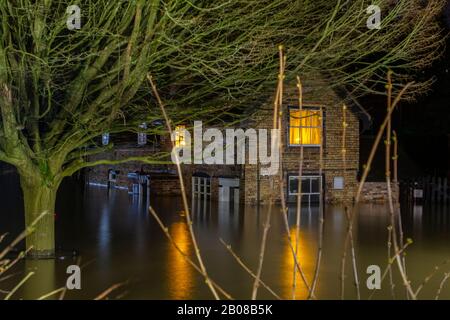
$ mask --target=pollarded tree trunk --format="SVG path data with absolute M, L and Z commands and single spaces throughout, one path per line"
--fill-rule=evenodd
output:
M 54 218 L 56 195 L 59 184 L 49 184 L 40 179 L 33 177 L 21 175 L 20 181 L 24 199 L 25 223 L 27 229 L 31 227 L 31 232 L 26 239 L 26 248 L 30 250 L 28 255 L 34 258 L 50 258 L 54 257 L 55 251 L 55 223 Z

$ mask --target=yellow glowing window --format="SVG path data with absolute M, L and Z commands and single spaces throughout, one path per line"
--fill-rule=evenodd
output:
M 320 146 L 322 139 L 322 112 L 318 109 L 304 109 L 302 110 L 290 109 L 289 114 L 289 144 L 292 145 Z
M 184 125 L 177 125 L 175 129 L 175 146 L 178 147 L 185 146 L 186 143 L 185 138 L 185 131 L 186 129 Z

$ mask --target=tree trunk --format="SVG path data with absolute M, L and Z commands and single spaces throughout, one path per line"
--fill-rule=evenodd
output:
M 28 255 L 34 258 L 50 258 L 54 257 L 55 251 L 55 235 L 54 237 L 55 225 L 54 217 L 56 196 L 58 186 L 53 186 L 49 187 L 40 179 L 29 179 L 29 177 L 21 177 L 21 187 L 23 192 L 25 216 L 25 223 L 27 228 L 31 227 L 35 221 L 31 234 L 26 237 L 26 248 L 30 250 Z M 36 219 L 45 212 L 46 214 L 39 219 L 36 224 Z

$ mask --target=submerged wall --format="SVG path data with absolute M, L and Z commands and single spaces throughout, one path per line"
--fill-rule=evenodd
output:
M 364 185 L 362 190 L 360 202 L 373 203 L 386 203 L 389 201 L 389 197 L 388 190 L 386 182 L 366 182 Z M 393 201 L 399 201 L 399 187 L 398 183 L 391 183 L 392 197 Z

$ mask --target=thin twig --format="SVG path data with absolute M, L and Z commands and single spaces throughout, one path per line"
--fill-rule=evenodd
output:
M 387 265 L 384 270 L 380 281 L 380 285 L 382 284 L 384 280 L 387 275 L 389 270 L 392 268 L 392 264 L 396 261 L 396 257 L 400 255 L 405 252 L 407 248 L 412 242 L 410 241 L 408 241 L 400 250 L 396 251 L 394 256 L 391 258 L 392 257 L 388 257 L 388 261 Z M 375 289 L 369 296 L 368 299 L 370 300 L 373 296 L 376 291 Z
M 304 153 L 304 149 L 303 144 L 300 140 L 301 143 L 300 148 L 299 171 L 298 179 L 297 196 L 296 224 L 296 229 L 295 238 L 296 242 L 295 247 L 295 256 L 297 259 L 300 243 L 299 245 L 300 239 L 301 216 L 302 200 L 302 179 L 303 171 Z M 299 116 L 301 117 L 302 112 L 303 108 L 303 88 L 301 80 L 299 76 L 297 76 L 298 99 L 299 109 Z M 297 265 L 294 264 L 293 273 L 293 278 L 292 299 L 295 300 L 296 298 L 297 272 Z
M 257 270 L 255 279 L 254 280 L 252 294 L 252 300 L 256 299 L 259 286 L 265 254 L 266 242 L 267 242 L 268 232 L 270 228 L 270 223 L 272 210 L 272 206 L 270 206 L 264 224 L 263 234 L 260 247 L 259 258 Z
M 9 233 L 6 233 L 0 236 L 0 243 L 3 241 L 8 234 Z
M 388 195 L 388 200 L 390 216 L 391 220 L 392 232 L 392 238 L 395 251 L 397 251 L 398 247 L 397 241 L 395 217 L 397 213 L 399 219 L 400 214 L 399 210 L 394 209 L 391 183 L 390 162 L 390 137 L 391 133 L 390 128 L 390 121 L 392 112 L 395 106 L 391 105 L 392 82 L 391 77 L 392 73 L 390 70 L 388 73 L 388 82 L 387 86 L 388 92 L 388 100 L 387 125 L 386 125 L 389 130 L 387 131 L 386 150 L 386 180 Z M 403 281 L 403 283 L 407 291 L 407 297 L 410 296 L 414 300 L 416 300 L 416 295 L 413 291 L 409 280 L 406 273 L 405 261 L 398 254 L 396 257 L 397 265 Z M 400 246 L 402 246 L 403 240 L 403 235 L 401 231 L 400 242 Z M 400 230 L 402 230 L 400 219 L 399 221 L 399 226 Z
M 193 226 L 189 208 L 185 189 L 183 176 L 179 158 L 177 152 L 174 152 L 176 165 L 177 170 L 180 183 L 181 193 L 184 207 L 185 211 L 185 217 L 189 232 L 190 236 L 198 262 L 206 281 L 207 285 L 212 293 L 216 300 L 219 300 L 220 298 L 215 289 L 213 285 L 210 283 L 206 268 L 203 261 L 193 228 Z M 170 120 L 166 112 L 165 107 L 161 99 L 155 84 L 153 81 L 152 76 L 148 73 L 147 77 L 157 101 L 163 114 L 169 134 L 171 138 L 172 147 L 175 147 L 174 143 L 172 139 L 172 128 Z
M 128 282 L 121 282 L 123 283 L 118 283 L 110 287 L 98 295 L 94 300 L 102 300 L 107 298 L 110 293 L 125 285 Z
M 390 286 L 392 297 L 395 301 L 395 286 L 393 278 L 392 268 L 391 267 L 389 263 L 389 276 Z M 387 244 L 388 252 L 388 263 L 390 260 L 392 243 L 392 227 L 388 227 L 388 240 Z
M 279 143 L 279 184 L 280 200 L 282 208 L 282 214 L 284 225 L 289 247 L 294 260 L 294 263 L 309 293 L 311 290 L 311 288 L 302 269 L 297 257 L 291 236 L 289 224 L 287 216 L 288 214 L 288 209 L 286 206 L 285 196 L 284 189 L 284 182 L 285 180 L 283 172 L 283 145 L 280 132 Z M 274 118 L 274 123 L 278 122 L 277 128 L 281 128 L 281 116 L 278 114 L 274 114 Z M 286 61 L 286 55 L 283 60 Z M 275 120 L 277 118 L 279 120 Z
M 44 216 L 50 214 L 46 211 L 45 211 L 38 216 L 25 230 L 0 253 L 0 261 L 7 254 L 21 241 L 33 232 L 35 226 Z
M 26 251 L 20 253 L 13 261 L 8 263 L 3 269 L 0 269 L 0 275 L 4 273 L 10 269 L 20 260 L 24 258 L 33 247 L 34 246 L 30 246 Z
M 231 245 L 225 243 L 223 239 L 220 239 L 221 244 L 222 243 L 232 256 L 244 270 L 248 273 L 256 280 L 256 276 L 252 271 L 232 249 Z M 260 284 L 265 288 L 276 298 L 280 300 L 282 299 L 279 295 L 274 292 L 262 279 L 259 279 Z
M 346 144 L 347 130 L 348 125 L 347 120 L 347 106 L 344 104 L 342 108 L 343 113 L 342 130 L 342 153 L 343 167 L 344 187 L 344 210 L 345 214 L 348 224 L 348 230 L 350 237 L 350 242 L 352 261 L 352 267 L 355 287 L 357 295 L 357 299 L 360 300 L 360 295 L 359 280 L 357 271 L 356 252 L 355 254 L 352 225 L 351 227 L 350 222 L 350 218 L 349 207 L 346 200 L 347 192 L 346 178 L 347 168 L 347 148 Z M 344 252 L 342 260 L 341 271 L 341 299 L 344 299 L 345 279 L 345 262 L 346 252 Z
M 342 151 L 343 171 L 344 182 L 343 184 L 344 196 L 343 194 L 345 206 L 344 204 L 344 209 L 346 216 L 347 220 L 348 218 L 348 208 L 345 197 L 346 195 L 346 166 L 347 168 L 346 159 L 346 129 L 347 125 L 346 120 L 346 110 L 347 108 L 345 104 L 344 103 L 343 108 L 342 137 L 342 148 L 341 153 Z M 345 269 L 345 265 L 341 265 L 341 273 L 340 277 L 341 285 L 341 299 L 344 299 L 345 281 L 345 274 L 344 276 Z M 345 263 L 346 251 L 344 251 L 342 261 L 341 263 Z
M 34 272 L 29 272 L 17 285 L 13 288 L 5 298 L 4 300 L 9 300 L 16 292 L 29 278 L 35 274 Z
M 21 274 L 21 272 L 14 272 L 16 273 L 11 273 L 6 276 L 5 276 L 1 278 L 0 277 L 0 282 L 5 281 L 16 276 Z
M 398 181 L 398 140 L 397 135 L 395 129 L 392 133 L 392 139 L 394 143 L 393 154 L 392 161 L 393 159 L 393 179 L 394 183 L 397 183 Z
M 198 272 L 209 282 L 223 295 L 229 300 L 233 300 L 230 294 L 229 294 L 211 279 L 209 277 L 178 245 L 173 238 L 169 232 L 168 229 L 161 220 L 153 208 L 150 205 L 149 211 L 153 216 L 159 225 L 165 235 L 174 247 L 191 266 Z
M 443 266 L 447 265 L 450 260 L 445 260 L 441 265 L 437 266 L 435 266 L 430 274 L 424 278 L 424 279 L 420 285 L 415 292 L 416 296 L 418 296 L 418 295 L 423 288 L 431 279 L 441 268 Z
M 347 249 L 349 245 L 351 236 L 352 228 L 354 222 L 355 216 L 355 212 L 359 202 L 363 187 L 367 179 L 375 154 L 380 142 L 386 127 L 388 121 L 396 107 L 399 102 L 404 94 L 413 83 L 414 82 L 410 82 L 405 85 L 399 93 L 393 103 L 381 126 L 380 127 L 371 150 L 369 156 L 368 160 L 366 164 L 359 184 L 357 189 L 353 206 L 350 215 L 350 219 L 347 233 L 344 245 L 341 267 L 341 284 L 345 276 L 345 262 Z M 344 294 L 344 289 L 341 285 L 341 297 L 343 300 Z
M 261 241 L 259 257 L 258 265 L 253 285 L 252 296 L 252 300 L 256 299 L 259 286 L 262 269 L 264 260 L 266 244 L 269 230 L 272 211 L 273 202 L 273 198 L 271 194 L 269 202 L 270 202 L 270 206 L 266 218 L 264 225 L 263 235 Z M 276 96 L 274 104 L 274 112 L 273 119 L 274 129 L 278 128 L 278 110 L 282 107 L 283 91 L 283 86 L 284 70 L 285 60 L 283 54 L 283 48 L 280 44 L 279 49 L 279 56 L 280 64 L 278 78 L 278 82 Z M 280 143 L 280 137 L 277 135 L 276 141 L 271 141 L 272 145 L 275 143 Z M 273 179 L 272 177 L 270 183 L 273 183 Z
M 450 277 L 450 272 L 444 275 L 444 277 L 441 282 L 438 290 L 437 291 L 435 298 L 435 300 L 439 300 L 440 295 L 444 286 L 446 282 Z
M 319 273 L 321 264 L 323 247 L 324 222 L 324 214 L 322 185 L 323 183 L 322 179 L 323 169 L 323 140 L 324 142 L 323 135 L 323 111 L 321 108 L 320 113 L 320 134 L 321 142 L 320 140 L 319 161 L 319 173 L 321 184 L 320 182 L 321 191 L 320 189 L 319 210 L 319 231 L 318 250 L 317 252 L 315 268 L 313 280 L 311 285 L 311 289 L 307 298 L 310 299 L 314 296 L 314 292 L 319 278 Z
M 37 300 L 44 300 L 60 292 L 64 292 L 67 288 L 66 286 L 59 288 L 38 298 Z

